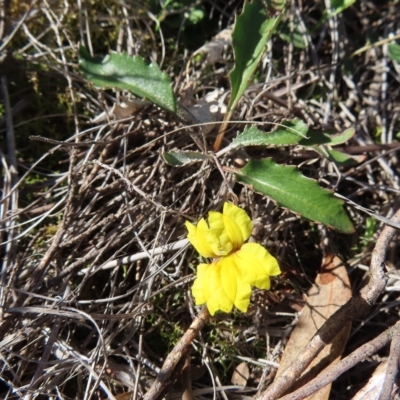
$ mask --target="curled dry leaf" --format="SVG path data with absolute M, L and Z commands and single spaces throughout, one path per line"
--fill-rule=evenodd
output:
M 316 278 L 315 283 L 309 291 L 307 301 L 296 326 L 285 349 L 279 368 L 277 372 L 277 376 L 284 374 L 285 369 L 291 364 L 296 361 L 296 357 L 327 319 L 342 305 L 351 297 L 351 287 L 345 266 L 338 257 L 330 254 L 327 249 L 327 254 L 323 260 L 320 273 Z M 294 389 L 296 389 L 315 377 L 321 371 L 329 365 L 335 364 L 339 361 L 346 343 L 351 324 L 349 322 L 342 330 L 332 343 L 328 345 L 310 365 L 298 381 Z M 307 398 L 309 399 L 320 400 L 329 398 L 330 384 Z
M 210 92 L 202 99 L 201 99 L 189 108 L 189 110 L 198 121 L 205 124 L 202 128 L 204 134 L 208 134 L 215 126 L 215 124 L 208 124 L 211 122 L 216 122 L 221 120 L 223 115 L 226 113 L 227 106 L 222 102 L 221 95 L 221 91 L 215 89 L 214 91 Z
M 132 100 L 128 100 L 125 96 L 121 96 L 121 100 L 119 104 L 115 103 L 111 111 L 117 120 L 127 118 L 131 116 L 145 106 L 149 104 L 148 102 L 133 98 Z
M 249 378 L 250 374 L 249 368 L 246 362 L 241 362 L 235 369 L 232 376 L 231 380 L 232 384 L 240 386 L 246 386 L 247 382 Z
M 205 54 L 207 63 L 214 64 L 222 59 L 223 52 L 227 50 L 232 44 L 232 37 L 233 25 L 220 32 L 209 42 L 198 49 L 193 55 L 194 56 L 201 54 Z
M 102 112 L 90 121 L 91 123 L 95 124 L 99 124 L 107 121 L 114 118 L 118 120 L 127 118 L 133 115 L 145 106 L 151 104 L 147 101 L 144 101 L 136 98 L 132 98 L 132 100 L 128 100 L 125 96 L 120 96 L 120 103 L 115 103 L 112 108 Z

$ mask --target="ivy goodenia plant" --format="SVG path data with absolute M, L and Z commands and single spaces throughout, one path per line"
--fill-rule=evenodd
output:
M 354 228 L 343 206 L 343 202 L 335 197 L 332 192 L 323 188 L 314 180 L 304 177 L 295 166 L 278 165 L 271 157 L 260 160 L 250 159 L 247 165 L 236 173 L 237 182 L 249 185 L 256 191 L 269 197 L 280 205 L 313 221 L 324 224 L 341 232 L 352 233 Z M 134 95 L 145 98 L 161 108 L 173 113 L 179 117 L 180 107 L 176 101 L 168 75 L 162 72 L 155 63 L 147 65 L 140 56 L 131 57 L 126 54 L 112 53 L 103 59 L 91 57 L 85 48 L 81 46 L 79 64 L 82 72 L 93 84 L 105 88 L 117 88 L 131 91 Z M 228 123 L 235 108 L 247 87 L 265 51 L 266 44 L 278 26 L 284 11 L 275 18 L 268 19 L 261 0 L 246 1 L 242 14 L 237 17 L 233 33 L 233 45 L 235 57 L 235 64 L 230 76 L 232 93 L 224 123 Z M 219 152 L 217 156 L 241 147 L 254 146 L 276 146 L 299 145 L 313 149 L 331 161 L 338 163 L 352 162 L 351 157 L 328 147 L 344 142 L 352 135 L 352 131 L 348 130 L 337 136 L 326 135 L 320 132 L 309 132 L 306 123 L 296 119 L 291 121 L 284 121 L 274 132 L 264 133 L 254 126 L 247 128 L 234 139 L 231 144 Z M 164 154 L 165 160 L 172 165 L 179 166 L 192 162 L 213 158 L 199 152 L 172 151 Z

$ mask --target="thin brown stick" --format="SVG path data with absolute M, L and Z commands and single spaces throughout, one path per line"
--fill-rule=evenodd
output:
M 371 48 L 380 46 L 394 41 L 400 38 L 400 34 L 393 36 L 392 37 L 383 39 L 371 44 L 368 44 L 360 48 L 351 54 L 351 57 L 353 57 L 362 53 L 365 52 Z
M 317 332 L 307 345 L 298 356 L 295 363 L 286 369 L 260 397 L 260 400 L 270 400 L 279 398 L 288 391 L 312 361 L 327 344 L 331 342 L 337 333 L 341 330 L 345 323 L 347 323 L 363 316 L 376 301 L 378 297 L 383 291 L 386 285 L 387 279 L 384 269 L 387 249 L 397 229 L 385 225 L 378 239 L 374 250 L 372 256 L 370 268 L 371 276 L 369 283 L 362 289 L 358 295 L 353 297 L 334 314 L 326 322 Z M 397 222 L 400 220 L 400 211 L 399 209 L 391 219 L 392 221 Z
M 30 278 L 24 288 L 29 291 L 39 282 L 42 282 L 44 274 L 48 266 L 57 252 L 64 233 L 64 229 L 62 225 L 57 231 L 52 240 L 52 242 L 45 254 L 36 268 L 34 274 Z
M 339 363 L 328 368 L 316 377 L 302 387 L 286 396 L 281 397 L 280 400 L 292 400 L 304 398 L 316 392 L 333 381 L 345 372 L 356 365 L 358 363 L 373 355 L 380 349 L 387 345 L 395 332 L 399 330 L 400 324 L 399 322 L 394 325 L 369 342 L 363 345 L 339 362 Z
M 397 323 L 394 330 L 390 350 L 390 355 L 387 362 L 387 366 L 386 371 L 384 384 L 379 397 L 379 400 L 390 400 L 391 398 L 394 384 L 397 377 L 399 367 L 400 347 L 400 323 Z
M 155 381 L 149 390 L 144 396 L 143 400 L 155 400 L 166 388 L 171 383 L 169 380 L 175 368 L 188 349 L 191 343 L 197 336 L 204 325 L 208 320 L 210 316 L 209 311 L 205 305 L 199 314 L 174 348 L 167 357 Z
M 220 148 L 227 129 L 233 111 L 230 111 L 225 115 L 223 123 L 220 126 L 218 133 L 213 146 L 213 150 L 214 152 L 218 152 Z
M 45 137 L 34 135 L 32 135 L 28 138 L 31 140 L 39 141 L 51 144 L 68 147 L 82 147 L 92 145 L 105 145 L 109 143 L 105 141 L 92 141 L 76 142 L 72 142 L 60 141 Z
M 184 366 L 183 366 L 181 374 L 182 392 L 182 400 L 194 400 L 192 386 L 191 365 L 190 348 L 189 350 L 185 356 Z

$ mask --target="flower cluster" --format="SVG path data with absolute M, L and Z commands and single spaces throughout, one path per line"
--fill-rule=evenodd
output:
M 270 276 L 275 276 L 281 273 L 277 260 L 263 247 L 256 243 L 243 243 L 250 237 L 252 230 L 252 223 L 245 211 L 231 203 L 224 203 L 223 213 L 210 211 L 208 215 L 208 225 L 203 217 L 196 226 L 187 221 L 185 224 L 188 230 L 188 238 L 191 243 L 203 257 L 215 259 L 211 264 L 200 264 L 197 269 L 197 277 L 191 290 L 197 305 L 206 304 L 211 316 L 217 311 L 231 312 L 233 305 L 243 312 L 247 311 L 251 295 L 251 286 L 266 290 L 270 289 Z

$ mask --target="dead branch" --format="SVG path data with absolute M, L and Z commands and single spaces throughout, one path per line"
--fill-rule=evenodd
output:
M 161 393 L 165 390 L 168 385 L 173 383 L 169 380 L 175 368 L 179 362 L 186 353 L 193 340 L 195 339 L 204 325 L 208 320 L 210 316 L 209 311 L 205 305 L 199 314 L 174 348 L 167 357 L 155 381 L 149 391 L 144 396 L 143 400 L 156 400 Z

